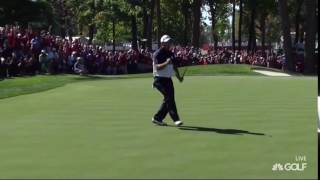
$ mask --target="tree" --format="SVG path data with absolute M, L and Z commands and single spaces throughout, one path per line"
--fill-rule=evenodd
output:
M 257 5 L 257 8 L 260 9 L 256 16 L 257 16 L 258 22 L 259 25 L 255 26 L 259 29 L 260 33 L 260 36 L 261 46 L 264 53 L 265 48 L 267 32 L 267 30 L 269 30 L 271 25 L 268 20 L 271 18 L 268 19 L 269 16 L 272 15 L 271 19 L 276 19 L 277 17 L 275 16 L 277 11 L 276 9 L 276 5 L 274 1 L 259 1 Z
M 143 0 L 141 4 L 142 10 L 143 28 L 143 36 L 145 40 L 146 38 L 146 42 L 143 43 L 143 46 L 145 48 L 144 46 L 147 45 L 147 47 L 151 49 L 152 47 L 152 40 L 153 24 L 154 12 L 155 0 Z
M 184 23 L 183 38 L 183 45 L 186 46 L 189 44 L 189 37 L 190 35 L 189 30 L 190 32 L 189 26 L 191 18 L 190 14 L 191 10 L 191 5 L 189 0 L 183 0 L 181 4 L 181 11 L 183 15 L 184 19 Z M 214 0 L 210 0 L 212 1 Z
M 156 14 L 157 18 L 157 34 L 158 48 L 160 48 L 160 40 L 162 32 L 161 17 L 161 5 L 160 0 L 156 0 L 156 10 L 157 14 L 156 12 L 157 16 Z
M 238 37 L 238 49 L 241 50 L 242 48 L 242 26 L 243 10 L 243 0 L 240 0 L 239 3 L 239 22 Z
M 235 51 L 235 16 L 236 10 L 235 5 L 236 7 L 235 2 L 235 0 L 232 0 L 232 10 L 233 8 L 232 13 L 232 49 L 234 53 Z
M 133 15 L 131 15 L 131 20 L 132 36 L 132 41 L 131 48 L 135 50 L 139 49 L 138 48 L 137 39 L 137 24 L 136 17 L 133 13 Z
M 206 0 L 205 3 L 207 3 L 209 7 L 210 16 L 211 24 L 211 35 L 214 42 L 214 46 L 215 50 L 218 46 L 218 42 L 220 37 L 225 36 L 225 31 L 228 27 L 228 18 L 230 14 L 228 6 L 228 2 L 227 2 L 223 0 Z
M 295 14 L 295 38 L 294 43 L 297 44 L 299 40 L 300 36 L 300 31 L 301 17 L 301 13 L 303 2 L 303 0 L 297 0 L 297 6 Z M 303 34 L 302 35 L 303 37 Z
M 83 15 L 86 11 L 87 7 L 88 6 L 84 5 L 83 1 L 79 0 L 67 0 L 69 1 L 65 1 L 65 6 L 69 12 L 68 20 L 69 24 L 68 26 L 70 30 L 71 28 L 74 34 L 82 34 L 84 27 L 88 24 L 83 20 L 85 19 Z M 58 13 L 57 15 L 56 13 L 56 17 L 59 17 Z M 56 2 L 53 0 L 52 0 L 52 2 Z
M 257 0 L 251 0 L 249 1 L 250 13 L 250 20 L 249 33 L 249 37 L 247 49 L 248 52 L 253 51 L 255 50 L 256 44 L 256 37 L 255 24 L 256 12 L 256 8 Z
M 58 12 L 55 17 L 60 17 L 64 19 L 63 22 L 65 22 L 63 25 L 64 31 L 66 31 L 70 32 L 70 29 L 76 29 L 77 34 L 85 34 L 90 37 L 89 38 L 89 43 L 91 44 L 93 40 L 95 32 L 96 32 L 96 20 L 95 18 L 97 14 L 98 14 L 100 10 L 98 5 L 96 3 L 100 4 L 103 2 L 100 0 L 67 0 L 69 1 L 63 0 L 50 0 L 54 4 L 59 1 L 62 2 L 62 6 L 58 6 L 54 6 L 54 9 Z M 62 7 L 64 8 L 64 13 L 61 14 L 60 10 L 61 12 Z
M 95 37 L 98 43 L 108 43 L 108 44 L 112 43 L 113 49 L 114 51 L 117 42 L 126 42 L 131 41 L 132 43 L 136 43 L 133 47 L 137 47 L 137 32 L 138 27 L 132 27 L 132 15 L 135 17 L 137 13 L 141 11 L 140 7 L 130 3 L 126 0 L 109 0 L 103 2 L 102 5 L 97 6 L 97 10 L 99 11 L 95 17 L 95 23 L 97 27 L 97 33 Z M 133 37 L 135 37 L 136 41 L 132 41 Z M 135 33 L 131 31 L 135 28 Z M 137 26 L 137 21 L 135 25 Z
M 150 10 L 150 14 L 148 24 L 147 39 L 148 39 L 147 43 L 147 47 L 150 49 L 152 49 L 152 46 L 153 40 L 152 40 L 153 26 L 154 11 L 155 5 L 155 0 L 150 0 L 149 6 Z
M 194 0 L 193 3 L 193 28 L 192 45 L 195 47 L 199 48 L 200 44 L 200 26 L 201 14 L 201 10 L 202 0 Z
M 216 50 L 217 46 L 217 35 L 215 27 L 216 25 L 217 19 L 216 14 L 217 16 L 217 1 L 215 0 L 208 0 L 209 8 L 210 8 L 211 20 L 211 27 L 212 39 L 213 39 L 215 43 L 214 42 L 214 47 Z
M 182 44 L 184 40 L 184 35 L 183 30 L 185 29 L 184 24 L 184 17 L 180 9 L 182 1 L 180 0 L 162 0 L 161 3 L 161 11 L 162 15 L 161 22 L 161 30 L 163 34 L 167 34 L 171 36 L 173 39 L 175 43 Z M 191 38 L 191 36 L 187 38 Z
M 138 7 L 136 6 L 141 6 L 140 1 L 138 0 L 127 0 L 127 1 L 131 6 L 131 11 L 129 11 L 129 15 L 131 18 L 131 27 L 132 37 L 131 48 L 135 50 L 139 49 L 138 48 L 138 47 L 137 40 L 138 42 L 137 33 L 138 35 L 137 30 L 137 20 L 136 15 L 138 11 Z
M 95 0 L 92 0 L 89 5 L 90 8 L 89 9 L 91 13 L 91 17 L 88 18 L 92 19 L 88 21 L 90 21 L 89 26 L 89 31 L 88 36 L 89 34 L 89 44 L 92 44 L 94 34 L 95 26 L 95 22 L 93 20 L 96 13 L 96 9 Z
M 48 26 L 52 22 L 54 17 L 53 14 L 52 8 L 51 8 L 49 3 L 45 1 L 40 1 L 20 0 L 4 0 L 0 1 L 0 25 L 11 24 L 15 24 L 13 23 L 17 22 L 25 26 L 26 26 L 30 23 L 32 23 L 39 26 Z
M 279 10 L 281 23 L 283 37 L 284 41 L 283 45 L 284 45 L 285 56 L 286 62 L 285 60 L 284 70 L 287 71 L 294 71 L 294 67 L 292 49 L 292 44 L 290 32 L 290 24 L 288 8 L 287 0 L 279 0 L 278 3 Z
M 306 30 L 305 49 L 305 69 L 304 73 L 307 74 L 312 74 L 316 72 L 316 66 L 315 45 L 317 29 L 316 13 L 316 9 L 317 5 L 316 0 L 307 0 L 305 2 L 306 16 L 309 18 L 306 18 Z

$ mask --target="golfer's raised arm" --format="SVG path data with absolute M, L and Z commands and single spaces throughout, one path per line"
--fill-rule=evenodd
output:
M 166 67 L 171 61 L 172 60 L 168 59 L 163 63 L 158 64 L 156 63 L 155 65 L 157 70 L 160 70 Z M 158 61 L 153 61 L 156 62 Z M 155 58 L 154 56 L 153 58 Z

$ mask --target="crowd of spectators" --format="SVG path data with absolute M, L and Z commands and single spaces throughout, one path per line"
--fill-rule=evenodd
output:
M 4 27 L 0 27 L 0 79 L 16 76 L 43 74 L 73 73 L 84 74 L 107 74 L 111 75 L 132 73 L 149 72 L 152 70 L 152 51 L 143 49 L 135 50 L 122 50 L 112 51 L 103 46 L 95 45 L 89 45 L 85 42 L 82 42 L 81 39 L 63 38 L 54 35 L 47 31 L 36 31 L 29 27 L 24 29 L 16 25 L 7 25 Z M 220 48 L 216 50 L 210 49 L 205 51 L 200 49 L 197 50 L 191 47 L 183 47 L 177 46 L 173 48 L 177 61 L 180 66 L 191 65 L 222 64 L 247 64 L 263 66 L 282 69 L 284 61 L 284 57 L 282 53 L 278 53 L 257 51 L 253 53 L 248 53 L 243 50 L 234 52 L 227 48 Z
M 0 78 L 12 77 L 13 76 L 24 75 L 68 73 L 75 73 L 76 70 L 85 68 L 84 72 L 92 74 L 124 74 L 150 71 L 151 66 L 152 68 L 151 52 L 143 51 L 136 51 L 132 50 L 126 51 L 111 51 L 101 46 L 95 45 L 89 45 L 83 42 L 79 39 L 67 39 L 52 35 L 52 34 L 46 31 L 36 32 L 30 28 L 26 29 L 22 29 L 18 26 L 8 25 L 4 27 L 0 27 Z
M 183 65 L 188 64 L 196 64 L 200 65 L 215 64 L 247 64 L 281 69 L 284 63 L 284 57 L 282 53 L 278 53 L 267 51 L 257 51 L 248 53 L 246 50 L 237 50 L 236 49 L 234 53 L 230 48 L 219 48 L 215 50 L 211 48 L 205 51 L 201 49 L 199 52 L 191 50 L 193 48 L 183 48 L 177 47 L 173 50 L 178 58 L 181 59 Z

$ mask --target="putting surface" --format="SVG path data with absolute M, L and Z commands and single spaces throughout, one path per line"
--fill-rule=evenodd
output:
M 191 76 L 185 78 L 185 82 L 181 84 L 174 80 L 178 110 L 186 127 L 159 127 L 151 124 L 151 117 L 158 108 L 162 98 L 158 91 L 151 88 L 152 78 L 120 79 L 106 79 L 91 81 L 83 81 L 42 92 L 3 99 L 0 99 L 0 178 L 193 178 L 230 178 L 255 179 L 264 178 L 317 179 L 317 148 L 316 78 L 308 77 L 275 77 L 253 76 Z M 275 163 L 292 163 L 298 155 L 306 156 L 308 165 L 304 171 L 271 171 Z M 169 115 L 165 121 L 172 124 Z

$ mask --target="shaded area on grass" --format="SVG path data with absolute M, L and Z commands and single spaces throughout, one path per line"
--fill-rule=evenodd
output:
M 81 77 L 73 75 L 38 75 L 38 76 L 16 77 L 11 79 L 7 79 L 0 82 L 0 99 L 17 96 L 27 94 L 35 93 L 44 91 L 63 86 L 69 83 L 87 80 L 92 80 L 97 78 L 95 77 Z
M 0 99 L 12 97 L 16 96 L 41 92 L 52 89 L 64 86 L 65 85 L 71 83 L 87 81 L 103 80 L 126 79 L 130 78 L 151 77 L 147 74 L 124 75 L 112 76 L 94 75 L 82 76 L 66 74 L 64 75 L 43 75 L 33 76 L 17 77 L 0 81 Z
M 206 127 L 190 126 L 181 126 L 176 128 L 179 128 L 177 129 L 191 131 L 208 132 L 212 132 L 221 134 L 238 135 L 242 135 L 246 134 L 251 135 L 265 136 L 267 134 L 262 133 L 252 132 L 244 130 L 234 129 L 226 129 L 210 128 Z M 167 127 L 177 127 L 175 126 L 167 125 L 169 126 Z

